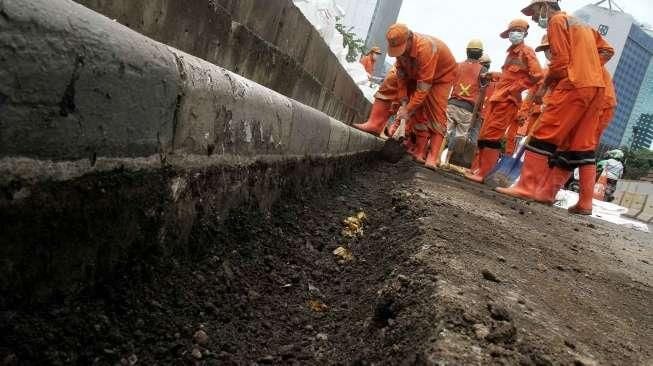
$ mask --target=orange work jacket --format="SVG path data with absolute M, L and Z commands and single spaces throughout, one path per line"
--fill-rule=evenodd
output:
M 607 61 L 613 56 L 614 50 L 610 44 L 594 29 L 576 17 L 568 15 L 564 12 L 557 12 L 550 18 L 547 31 L 551 52 L 551 57 L 546 84 L 554 80 L 560 80 L 556 88 L 563 89 L 572 89 L 588 87 L 605 87 L 605 81 L 603 75 L 602 58 Z
M 502 69 L 501 77 L 498 82 L 490 102 L 506 102 L 510 101 L 519 106 L 521 103 L 521 93 L 526 90 L 532 87 L 543 78 L 543 72 L 538 60 L 533 49 L 523 43 L 511 46 L 508 50 L 508 54 Z
M 437 38 L 422 34 L 414 33 L 412 46 L 408 56 L 398 56 L 395 66 L 397 70 L 399 92 L 401 99 L 407 100 L 407 109 L 409 113 L 415 112 L 422 104 L 425 100 L 432 86 L 439 83 L 451 83 L 456 77 L 457 62 L 447 45 Z M 414 92 L 409 89 L 409 84 L 414 85 Z

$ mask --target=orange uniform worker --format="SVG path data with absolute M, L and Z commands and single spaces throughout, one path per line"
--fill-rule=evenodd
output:
M 360 62 L 363 66 L 368 75 L 368 76 L 372 76 L 374 72 L 375 65 L 378 58 L 382 54 L 381 49 L 377 46 L 371 48 L 369 52 L 360 59 Z
M 427 167 L 435 168 L 439 161 L 439 153 L 446 130 L 447 117 L 446 112 L 448 98 L 456 75 L 457 63 L 453 55 L 445 43 L 434 37 L 412 32 L 404 24 L 395 24 L 390 26 L 386 35 L 389 45 L 388 54 L 392 57 L 397 57 L 396 63 L 398 86 L 402 106 L 398 110 L 395 123 L 388 133 L 394 132 L 403 118 L 408 121 L 407 129 L 412 130 L 416 137 L 413 155 L 416 161 L 425 163 Z M 430 139 L 430 148 L 425 161 L 426 146 Z
M 481 120 L 485 121 L 489 115 L 488 110 L 489 112 L 490 101 L 496 89 L 497 84 L 501 77 L 501 72 L 488 72 L 486 75 L 485 80 L 487 84 L 485 86 L 485 95 L 483 103 L 479 113 L 480 113 Z M 487 58 L 487 63 L 481 62 L 487 69 L 489 69 L 491 61 L 488 56 L 484 55 L 483 57 Z
M 569 208 L 569 213 L 584 214 L 591 214 L 593 189 L 595 181 L 595 147 L 594 142 L 598 124 L 599 110 L 604 99 L 605 81 L 603 75 L 603 65 L 614 53 L 614 49 L 592 28 L 580 20 L 561 11 L 557 0 L 532 0 L 530 5 L 521 11 L 526 15 L 530 15 L 542 27 L 546 27 L 551 53 L 549 68 L 544 84 L 537 96 L 542 96 L 549 87 L 556 84 L 549 92 L 546 105 L 540 118 L 540 125 L 534 131 L 531 139 L 527 145 L 519 182 L 512 188 L 497 188 L 499 192 L 552 205 L 556 193 L 568 179 L 575 168 L 579 166 L 580 176 L 579 203 Z
M 521 93 L 534 85 L 543 77 L 542 70 L 533 49 L 524 44 L 524 39 L 527 35 L 529 26 L 525 20 L 518 19 L 510 22 L 507 30 L 501 33 L 502 38 L 509 38 L 512 45 L 508 50 L 508 54 L 502 70 L 501 77 L 497 84 L 496 89 L 491 99 L 487 117 L 483 124 L 477 145 L 479 150 L 477 157 L 479 161 L 475 164 L 479 168 L 474 172 L 466 175 L 467 179 L 480 183 L 484 181 L 485 177 L 496 163 L 501 153 L 501 140 L 504 136 L 510 124 L 516 119 L 518 110 L 521 103 Z
M 490 100 L 496 88 L 496 86 L 501 74 L 498 72 L 488 72 L 483 76 L 482 92 L 484 96 L 482 103 L 479 107 L 477 114 L 476 120 L 469 133 L 469 139 L 474 145 L 477 141 L 479 132 L 483 122 L 487 116 L 487 112 Z M 487 54 L 483 54 L 479 60 L 481 64 L 486 70 L 490 70 L 491 64 L 491 59 Z M 478 170 L 478 151 L 477 149 L 469 171 L 474 172 Z
M 397 79 L 396 70 L 393 66 L 386 76 L 383 82 L 374 96 L 375 97 L 369 117 L 367 121 L 361 124 L 353 124 L 353 127 L 372 134 L 379 137 L 384 130 L 389 119 L 396 111 L 392 104 L 399 100 L 398 84 Z
M 447 134 L 449 138 L 448 152 L 443 165 L 447 166 L 454 152 L 454 147 L 457 139 L 467 139 L 473 122 L 473 114 L 476 109 L 478 104 L 484 102 L 479 100 L 481 96 L 482 84 L 483 80 L 482 75 L 488 71 L 480 62 L 483 52 L 483 45 L 481 40 L 473 39 L 468 44 L 466 50 L 467 56 L 466 60 L 458 64 L 456 80 L 453 83 L 453 89 L 447 107 Z
M 506 154 L 514 154 L 517 144 L 517 139 L 528 135 L 531 129 L 539 117 L 541 113 L 543 102 L 542 98 L 535 98 L 535 96 L 544 83 L 544 78 L 528 90 L 527 96 L 523 101 L 518 112 L 516 121 L 510 127 L 506 135 Z M 545 34 L 542 39 L 540 45 L 535 48 L 536 53 L 544 51 L 546 59 L 550 60 L 550 53 L 547 34 Z M 543 75 L 547 74 L 549 68 L 543 68 Z

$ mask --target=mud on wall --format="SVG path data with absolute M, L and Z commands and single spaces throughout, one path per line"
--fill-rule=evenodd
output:
M 230 70 L 269 88 L 319 110 L 334 118 L 349 124 L 366 119 L 370 105 L 316 30 L 290 0 L 138 0 L 74 0 L 149 37 Z

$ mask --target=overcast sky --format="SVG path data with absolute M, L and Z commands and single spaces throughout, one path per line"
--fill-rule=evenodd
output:
M 495 0 L 491 1 L 479 0 L 404 0 L 398 21 L 406 24 L 414 31 L 431 35 L 441 39 L 450 47 L 456 58 L 460 61 L 466 57 L 465 48 L 468 41 L 473 38 L 480 38 L 484 43 L 486 51 L 493 60 L 492 69 L 499 69 L 505 58 L 505 51 L 510 45 L 508 40 L 501 39 L 499 35 L 507 26 L 510 21 L 515 18 L 527 18 L 519 11 L 531 1 L 529 0 Z M 653 25 L 653 0 L 617 0 L 616 3 L 625 11 L 633 15 L 639 21 Z M 546 32 L 529 20 L 531 26 L 529 34 L 526 39 L 526 43 L 533 47 L 537 46 L 542 36 Z M 598 1 L 578 0 L 564 0 L 559 3 L 565 12 L 571 13 L 586 5 Z M 541 61 L 545 60 L 542 55 Z

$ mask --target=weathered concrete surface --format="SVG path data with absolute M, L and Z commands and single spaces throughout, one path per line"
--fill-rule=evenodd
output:
M 358 153 L 379 147 L 379 140 L 353 130 L 339 135 L 348 141 L 330 141 L 333 121 L 327 115 L 208 62 L 147 38 L 82 6 L 67 0 L 6 0 L 0 4 L 3 15 L 0 27 L 3 47 L 0 56 L 0 92 L 4 97 L 0 117 L 0 166 L 10 176 L 16 164 L 6 158 L 30 158 L 39 160 L 72 161 L 88 159 L 92 169 L 100 158 L 149 158 L 158 154 L 162 165 L 174 154 L 225 154 L 253 157 L 265 155 L 302 156 L 323 156 L 329 153 L 328 146 L 348 146 L 334 151 L 340 154 Z
M 181 89 L 173 147 L 186 153 L 213 155 L 211 154 L 237 154 L 243 156 L 253 156 L 259 154 L 274 154 L 305 155 L 303 150 L 298 148 L 293 144 L 307 144 L 305 140 L 292 135 L 294 108 L 307 108 L 296 101 L 293 105 L 289 99 L 240 76 L 195 57 L 177 50 L 170 49 L 175 56 L 180 69 L 181 81 Z M 319 118 L 329 118 L 324 114 L 315 110 L 315 114 Z M 328 134 L 315 137 L 328 142 Z M 308 133 L 317 133 L 313 129 L 307 128 Z M 317 154 L 327 152 L 320 149 Z
M 112 1 L 96 0 L 75 0 L 78 2 L 147 36 L 223 67 L 347 123 L 364 120 L 370 107 L 368 102 L 316 30 L 290 0 L 195 0 L 189 1 L 167 0 L 116 0 Z
M 200 223 L 206 212 L 219 213 L 251 206 L 265 212 L 279 197 L 329 182 L 330 178 L 345 176 L 353 164 L 364 164 L 383 145 L 381 140 L 353 129 L 317 110 L 196 57 L 154 41 L 70 0 L 0 0 L 0 186 L 0 297 L 5 301 L 37 301 L 53 295 L 79 291 L 117 275 L 124 266 L 137 266 L 143 256 L 172 256 L 193 250 L 192 228 Z
M 85 8 L 68 1 L 12 1 L 0 1 L 0 93 L 5 101 L 0 108 L 0 156 L 48 157 L 54 159 L 76 159 L 84 157 L 93 160 L 98 156 L 116 156 L 131 157 L 155 154 L 171 140 L 179 74 L 176 69 L 174 57 L 165 47 Z

